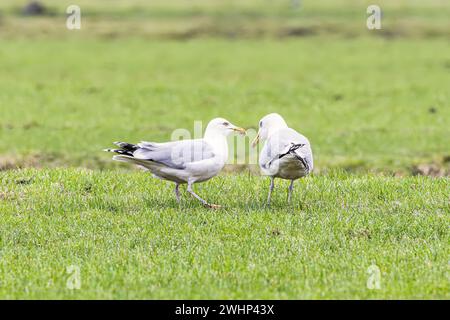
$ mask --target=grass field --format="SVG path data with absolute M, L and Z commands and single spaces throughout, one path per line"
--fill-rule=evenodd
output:
M 287 183 L 278 184 L 272 208 L 264 207 L 268 181 L 252 175 L 223 176 L 196 188 L 206 199 L 226 205 L 224 210 L 208 211 L 184 193 L 180 206 L 175 201 L 171 184 L 155 180 L 151 184 L 149 176 L 139 173 L 119 174 L 113 171 L 101 172 L 69 169 L 9 171 L 2 174 L 0 187 L 1 273 L 0 297 L 7 298 L 279 298 L 449 298 L 448 267 L 448 180 L 423 177 L 396 178 L 338 173 L 311 177 L 297 184 L 292 207 L 285 205 Z M 66 288 L 68 276 L 65 269 L 72 264 L 80 268 L 81 289 L 72 291 Z M 381 289 L 372 291 L 367 288 L 368 269 L 374 263 L 381 270 Z
M 449 299 L 450 138 L 450 20 L 450 5 L 444 1 L 378 1 L 383 10 L 383 30 L 369 32 L 365 25 L 367 1 L 301 1 L 301 6 L 292 8 L 293 1 L 140 1 L 77 1 L 82 10 L 82 30 L 69 32 L 65 27 L 65 9 L 69 1 L 47 0 L 48 13 L 37 17 L 25 17 L 19 13 L 25 1 L 3 0 L 0 9 L 0 298 L 109 298 L 249 298 L 337 298 L 426 298 Z M 240 126 L 255 129 L 261 116 L 275 111 L 283 115 L 290 125 L 310 138 L 315 156 L 315 174 L 297 183 L 292 206 L 285 206 L 287 182 L 278 182 L 271 208 L 264 206 L 269 181 L 257 175 L 252 167 L 229 166 L 226 173 L 194 188 L 208 200 L 225 205 L 225 209 L 209 211 L 183 193 L 183 202 L 178 206 L 172 193 L 173 186 L 113 161 L 102 149 L 111 146 L 111 141 L 169 140 L 174 129 L 185 128 L 192 131 L 194 121 L 206 122 L 219 115 Z M 372 291 L 366 286 L 372 264 L 381 270 L 381 289 Z M 81 289 L 69 290 L 66 283 L 71 277 L 70 265 L 80 269 Z
M 148 42 L 121 39 L 112 42 L 76 41 L 6 41 L 0 47 L 1 89 L 0 104 L 5 111 L 0 120 L 1 135 L 0 146 L 5 166 L 26 165 L 27 161 L 39 165 L 80 165 L 92 168 L 111 166 L 110 157 L 100 152 L 113 141 L 166 140 L 175 128 L 186 128 L 192 131 L 194 120 L 201 120 L 205 125 L 213 117 L 222 116 L 243 127 L 255 129 L 261 116 L 275 110 L 289 119 L 288 123 L 311 138 L 318 168 L 339 167 L 351 170 L 383 169 L 395 172 L 411 173 L 413 166 L 422 163 L 434 163 L 448 169 L 450 152 L 448 145 L 450 114 L 448 84 L 450 79 L 447 40 L 388 40 L 360 38 L 353 40 L 327 39 L 327 50 L 323 49 L 323 36 L 292 41 L 256 41 L 194 40 L 188 43 L 168 41 Z

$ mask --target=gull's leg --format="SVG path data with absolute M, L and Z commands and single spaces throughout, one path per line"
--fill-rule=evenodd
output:
M 271 195 L 274 188 L 274 177 L 270 177 L 271 180 L 269 190 L 267 201 L 267 205 L 270 205 L 271 199 Z
M 288 192 L 288 203 L 289 205 L 291 201 L 291 197 L 293 189 L 294 180 L 291 180 L 290 187 L 289 185 Z
M 220 208 L 220 205 L 210 204 L 195 193 L 192 189 L 192 184 L 194 183 L 188 183 L 187 191 L 193 196 L 201 202 L 206 207 L 214 209 L 219 208 Z
M 175 193 L 176 199 L 179 204 L 180 201 L 180 196 L 179 185 L 177 182 L 175 188 Z

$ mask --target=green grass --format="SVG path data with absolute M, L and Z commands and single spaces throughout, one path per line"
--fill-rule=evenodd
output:
M 1 244 L 0 275 L 0 298 L 146 298 L 278 298 L 283 299 L 314 298 L 449 298 L 448 258 L 449 254 L 449 205 L 448 200 L 449 180 L 423 177 L 398 178 L 352 175 L 336 172 L 329 175 L 313 176 L 297 182 L 292 206 L 285 205 L 287 183 L 277 183 L 271 209 L 264 206 L 268 180 L 250 175 L 220 176 L 204 184 L 197 185 L 196 190 L 208 200 L 226 205 L 224 209 L 213 211 L 206 209 L 184 193 L 182 203 L 178 206 L 172 194 L 172 184 L 153 179 L 143 172 L 124 173 L 110 171 L 100 172 L 68 169 L 7 171 L 0 176 L 0 226 Z M 81 273 L 81 289 L 72 291 L 66 288 L 67 275 L 66 268 L 71 265 L 79 266 Z M 367 270 L 373 263 L 381 269 L 381 290 L 369 290 L 366 286 L 368 276 Z
M 82 10 L 82 30 L 68 31 L 65 27 L 65 9 L 72 1 L 43 0 L 51 14 L 38 17 L 22 17 L 19 12 L 25 1 L 3 0 L 0 7 L 0 298 L 12 299 L 77 298 L 290 298 L 427 298 L 449 299 L 449 236 L 450 112 L 449 5 L 443 1 L 378 1 L 383 13 L 382 30 L 369 32 L 365 26 L 368 1 L 350 0 L 302 1 L 301 9 L 292 9 L 290 1 L 124 0 L 108 1 L 78 0 Z M 175 202 L 171 185 L 112 161 L 110 155 L 101 151 L 114 141 L 169 140 L 174 129 L 185 128 L 192 132 L 195 119 L 205 123 L 219 115 L 245 128 L 255 128 L 263 115 L 274 111 L 283 115 L 291 126 L 310 138 L 315 158 L 315 175 L 296 183 L 293 205 L 285 206 L 287 182 L 278 181 L 271 209 L 264 206 L 269 181 L 232 166 L 232 174 L 224 174 L 195 188 L 208 200 L 225 205 L 220 211 L 209 211 L 185 194 L 181 206 Z M 368 268 L 375 263 L 381 269 L 381 290 L 367 289 Z M 74 265 L 81 269 L 81 289 L 67 290 L 68 267 Z M 415 174 L 445 176 L 438 179 Z M 17 170 L 24 167 L 42 168 Z
M 96 169 L 114 166 L 107 155 L 98 152 L 115 140 L 168 140 L 175 128 L 186 128 L 192 131 L 193 121 L 199 120 L 206 124 L 212 117 L 223 116 L 243 127 L 256 127 L 259 118 L 275 110 L 287 118 L 290 125 L 308 136 L 312 142 L 318 171 L 336 167 L 352 171 L 380 171 L 410 174 L 418 164 L 433 164 L 449 173 L 450 99 L 448 88 L 450 69 L 448 38 L 449 23 L 447 18 L 450 7 L 441 1 L 380 1 L 383 12 L 383 30 L 369 32 L 365 26 L 365 10 L 369 1 L 302 1 L 301 9 L 293 10 L 289 1 L 187 1 L 183 0 L 165 1 L 79 1 L 84 19 L 81 31 L 69 31 L 65 29 L 64 10 L 70 2 L 49 0 L 43 2 L 59 15 L 28 18 L 17 15 L 24 2 L 5 0 L 0 6 L 0 115 L 0 169 L 33 166 L 81 166 Z
M 154 39 L 167 38 L 187 39 L 201 37 L 217 37 L 230 39 L 243 38 L 272 38 L 329 34 L 350 37 L 365 35 L 387 37 L 425 38 L 430 37 L 447 38 L 450 34 L 450 23 L 448 19 L 450 12 L 450 6 L 442 0 L 416 1 L 394 0 L 382 0 L 376 1 L 383 11 L 382 30 L 370 32 L 366 29 L 367 7 L 374 3 L 369 0 L 302 0 L 300 8 L 293 6 L 291 0 L 280 0 L 276 1 L 260 0 L 228 1 L 230 0 L 198 1 L 177 0 L 167 1 L 160 0 L 152 1 L 132 0 L 128 1 L 86 0 L 77 1 L 82 13 L 82 29 L 75 32 L 68 32 L 65 27 L 66 8 L 74 3 L 69 0 L 43 0 L 49 11 L 45 16 L 29 18 L 21 15 L 21 9 L 27 1 L 4 0 L 0 5 L 0 38 L 56 38 L 65 39 L 79 36 L 83 38 L 127 38 L 131 35 Z
M 293 41 L 238 41 L 210 40 L 147 42 L 138 39 L 101 42 L 76 40 L 64 42 L 44 40 L 0 42 L 0 67 L 2 71 L 0 101 L 0 151 L 3 155 L 3 162 L 11 161 L 19 165 L 28 162 L 22 158 L 35 157 L 34 165 L 51 164 L 85 166 L 92 168 L 111 166 L 109 156 L 99 152 L 113 141 L 168 140 L 175 128 L 193 129 L 193 121 L 200 120 L 205 124 L 213 117 L 222 116 L 243 127 L 255 128 L 262 115 L 276 111 L 286 117 L 289 124 L 311 138 L 318 169 L 333 167 L 372 169 L 408 172 L 413 164 L 435 162 L 445 166 L 445 158 L 449 155 L 450 117 L 448 84 L 450 79 L 447 40 L 390 40 L 361 38 L 347 40 L 317 37 Z

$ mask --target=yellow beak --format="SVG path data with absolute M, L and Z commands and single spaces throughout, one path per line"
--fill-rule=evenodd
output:
M 243 128 L 238 127 L 234 127 L 233 129 L 232 127 L 232 130 L 239 133 L 240 134 L 244 135 L 246 134 L 246 130 Z
M 252 142 L 252 146 L 253 148 L 256 147 L 256 146 L 258 143 L 260 139 L 260 136 L 259 131 L 258 133 Z

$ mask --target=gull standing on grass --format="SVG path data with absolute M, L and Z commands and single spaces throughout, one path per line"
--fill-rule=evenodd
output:
M 262 118 L 259 123 L 259 130 L 257 135 L 253 141 L 251 146 L 255 147 L 259 140 L 266 141 L 259 158 L 259 164 L 263 174 L 269 176 L 271 180 L 267 202 L 270 206 L 271 196 L 274 186 L 274 178 L 286 179 L 291 181 L 288 191 L 288 203 L 290 203 L 293 187 L 294 180 L 308 175 L 313 169 L 313 156 L 309 140 L 298 132 L 288 127 L 285 121 L 279 114 L 271 113 Z
M 221 118 L 215 118 L 208 123 L 203 139 L 184 140 L 161 143 L 143 141 L 137 145 L 124 142 L 114 142 L 121 149 L 106 149 L 103 151 L 113 152 L 118 154 L 113 157 L 113 160 L 132 163 L 144 168 L 152 173 L 155 177 L 174 182 L 176 199 L 180 202 L 179 184 L 187 184 L 187 191 L 205 206 L 211 208 L 219 208 L 219 205 L 210 204 L 195 193 L 192 188 L 194 183 L 206 181 L 217 175 L 223 168 L 228 158 L 228 148 L 226 136 L 234 132 L 245 134 L 246 130 L 235 126 L 225 119 Z

